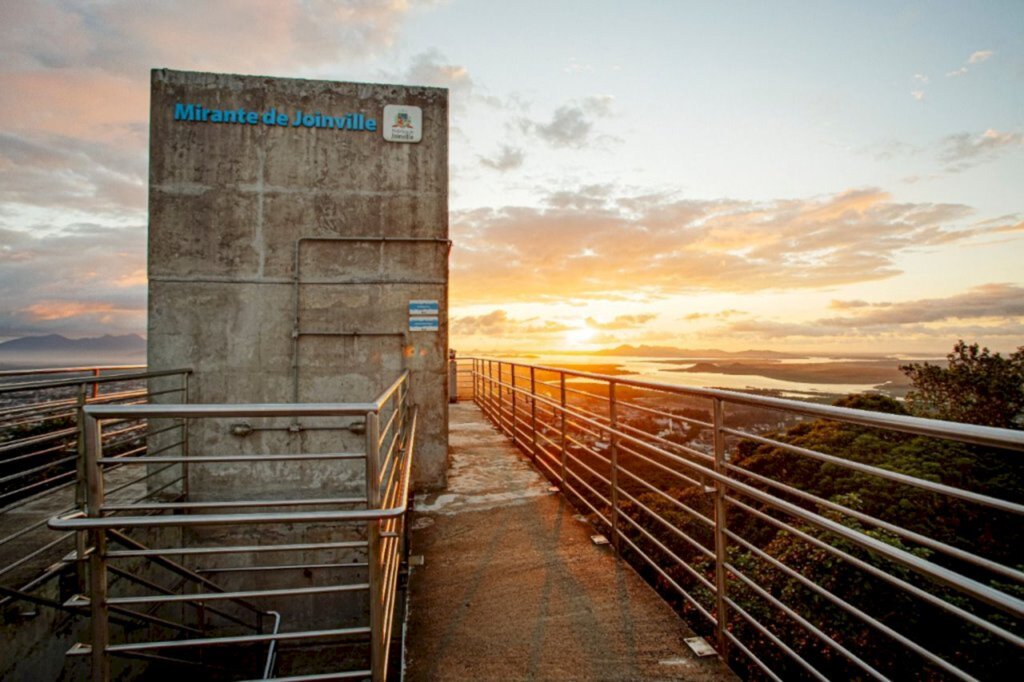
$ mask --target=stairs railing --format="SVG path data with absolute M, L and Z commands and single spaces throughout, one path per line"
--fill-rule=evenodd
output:
M 88 608 L 91 621 L 91 641 L 72 647 L 68 655 L 90 657 L 93 680 L 111 679 L 113 659 L 129 658 L 221 668 L 224 679 L 238 679 L 238 674 L 273 679 L 282 645 L 369 642 L 365 667 L 340 670 L 328 659 L 329 670 L 315 673 L 329 679 L 361 676 L 383 681 L 387 673 L 400 569 L 407 548 L 405 523 L 415 442 L 416 410 L 408 405 L 408 371 L 374 400 L 366 403 L 309 404 L 85 406 L 84 411 L 84 467 L 87 491 L 84 509 L 50 519 L 49 527 L 79 536 L 80 560 L 88 562 L 88 588 L 67 602 L 69 608 Z M 161 449 L 113 458 L 104 453 L 104 425 L 128 419 L 156 425 L 171 420 L 214 425 L 196 431 L 208 439 L 212 429 L 242 439 L 265 430 L 275 437 L 236 448 L 227 454 L 197 450 L 195 434 L 189 451 Z M 177 482 L 169 487 L 157 476 L 150 483 L 161 494 L 133 502 L 112 501 L 106 496 L 107 475 L 111 466 L 157 471 Z M 333 604 L 337 597 L 356 597 L 354 622 L 309 626 L 296 606 L 297 616 L 278 613 L 301 599 Z M 216 656 L 211 650 L 230 651 L 266 645 L 266 655 L 258 667 L 241 665 L 244 655 Z M 116 616 L 149 622 L 147 634 L 110 627 Z M 249 473 L 259 467 L 274 474 L 266 483 L 275 490 L 260 495 Z M 182 582 L 171 588 L 139 573 L 159 569 L 176 575 Z M 220 558 L 227 566 L 203 569 L 186 563 Z M 331 577 L 349 571 L 365 571 L 366 580 Z M 354 437 L 363 443 L 361 450 L 337 447 Z M 226 573 L 232 588 L 207 576 Z M 116 588 L 115 578 L 126 578 L 132 590 Z M 284 491 L 288 480 L 297 481 L 302 488 Z M 143 569 L 133 572 L 123 567 L 133 561 Z M 265 631 L 268 617 L 274 617 L 272 632 Z M 282 452 L 287 441 L 295 446 Z

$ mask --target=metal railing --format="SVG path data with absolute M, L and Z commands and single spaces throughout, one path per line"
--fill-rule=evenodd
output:
M 124 365 L 0 371 L 0 467 L 0 608 L 16 601 L 61 608 L 61 603 L 40 594 L 40 589 L 77 566 L 74 560 L 60 561 L 72 548 L 73 533 L 55 535 L 45 527 L 50 516 L 77 510 L 85 501 L 85 472 L 79 465 L 85 444 L 81 434 L 81 412 L 88 405 L 135 405 L 169 398 L 187 402 L 189 370 L 146 372 L 144 366 Z M 160 433 L 148 429 L 144 423 L 126 419 L 104 435 L 104 446 L 111 457 L 131 456 L 145 450 L 147 439 L 177 432 L 179 441 L 186 440 L 181 425 L 167 425 Z M 139 489 L 147 477 L 123 469 L 114 475 L 117 483 L 111 494 L 127 500 L 149 491 Z
M 300 404 L 85 406 L 84 411 L 86 501 L 84 509 L 51 519 L 50 528 L 80 535 L 79 551 L 89 564 L 89 588 L 68 603 L 90 610 L 91 643 L 74 647 L 68 654 L 91 657 L 93 680 L 110 680 L 112 656 L 154 661 L 217 666 L 214 660 L 203 661 L 200 654 L 210 648 L 268 646 L 262 677 L 273 680 L 280 645 L 369 640 L 369 659 L 365 669 L 324 673 L 307 679 L 386 678 L 400 571 L 406 547 L 406 518 L 417 415 L 408 403 L 409 373 L 405 373 L 370 403 Z M 202 442 L 210 443 L 211 428 L 243 439 L 256 431 L 277 432 L 274 448 L 306 431 L 319 435 L 321 447 L 298 443 L 289 452 L 260 450 L 259 444 L 226 454 L 198 451 L 195 442 L 188 453 L 147 452 L 112 459 L 104 450 L 104 426 L 122 419 L 145 421 L 184 420 L 194 430 L 199 423 L 207 425 Z M 287 619 L 257 604 L 299 598 L 323 600 L 368 593 L 367 624 L 344 627 L 288 629 Z M 160 500 L 112 504 L 105 488 L 113 465 L 160 471 L 171 466 L 178 486 L 164 489 Z M 142 559 L 189 572 L 190 583 L 201 591 L 186 591 L 181 584 L 170 587 L 136 575 L 131 594 L 116 594 L 111 578 L 129 573 L 122 564 Z M 243 482 L 219 483 L 258 466 L 301 467 L 296 478 L 304 490 L 279 490 L 258 500 Z M 144 615 L 172 620 L 158 610 L 188 607 L 189 616 L 165 625 L 177 635 L 146 641 L 125 632 L 121 641 L 114 641 L 113 618 Z M 343 582 L 326 577 L 309 587 L 295 584 L 318 574 L 354 568 L 366 571 L 366 582 Z M 221 556 L 235 562 L 225 567 L 186 569 L 167 557 L 190 559 Z M 144 545 L 132 536 L 157 534 L 168 529 L 179 531 L 177 544 Z M 250 527 L 279 538 L 302 528 L 298 542 L 253 542 Z M 233 575 L 236 581 L 250 580 L 238 589 L 226 589 L 209 578 L 215 574 Z M 330 495 L 310 495 L 308 489 L 335 476 L 337 485 Z M 343 430 L 363 443 L 362 449 L 338 451 Z M 353 495 L 351 467 L 355 467 L 362 491 Z M 257 421 L 261 426 L 218 422 L 227 419 Z M 275 616 L 273 632 L 265 632 L 265 616 Z M 227 666 L 239 673 L 243 667 L 237 656 Z M 257 557 L 284 557 L 275 564 L 264 564 Z M 299 576 L 280 587 L 279 575 Z M 273 588 L 259 577 L 273 572 Z M 315 484 L 308 474 L 314 467 L 320 476 Z M 363 555 L 363 562 L 350 559 L 353 552 Z M 185 651 L 194 652 L 186 659 L 173 654 Z M 138 585 L 150 586 L 139 594 Z
M 489 419 L 579 508 L 609 536 L 610 544 L 676 606 L 738 672 L 757 678 L 783 679 L 998 678 L 1010 675 L 1024 652 L 1024 556 L 1021 552 L 1024 432 L 946 422 L 714 389 L 701 389 L 483 358 L 462 358 L 461 370 L 471 378 L 473 399 Z M 972 463 L 991 469 L 1009 494 L 948 484 L 956 469 Z M 963 538 L 956 531 L 971 518 L 989 537 Z M 900 470 L 916 456 L 925 475 Z

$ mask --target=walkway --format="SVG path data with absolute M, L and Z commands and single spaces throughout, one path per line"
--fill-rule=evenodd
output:
M 664 601 L 625 564 L 616 560 L 608 548 L 595 546 L 589 538 L 593 531 L 560 496 L 548 491 L 548 482 L 484 418 L 474 404 L 462 403 L 451 407 L 449 487 L 446 491 L 417 499 L 411 553 L 425 556 L 424 565 L 412 568 L 405 678 L 411 682 L 426 680 L 735 680 L 717 657 L 697 659 L 682 640 L 693 635 Z

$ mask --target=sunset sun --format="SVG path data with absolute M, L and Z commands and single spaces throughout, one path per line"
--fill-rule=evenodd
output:
M 565 332 L 564 337 L 567 348 L 571 350 L 577 350 L 589 347 L 596 334 L 594 329 L 584 324 L 583 326 L 572 328 Z

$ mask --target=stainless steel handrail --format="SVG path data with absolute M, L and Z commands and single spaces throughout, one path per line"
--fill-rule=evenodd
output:
M 105 375 L 83 376 L 47 381 L 16 383 L 9 383 L 0 385 L 0 394 L 20 391 L 79 386 L 80 385 L 93 385 L 136 380 L 147 380 L 153 378 L 191 374 L 191 369 L 170 369 L 139 372 L 130 372 Z
M 7 471 L 0 481 L 0 517 L 4 517 L 4 531 L 0 540 L 0 575 L 3 579 L 0 607 L 18 600 L 37 601 L 32 594 L 59 577 L 75 573 L 81 582 L 85 575 L 77 575 L 75 562 L 65 559 L 74 534 L 55 535 L 45 532 L 46 521 L 55 514 L 71 512 L 85 496 L 83 471 L 74 464 L 80 460 L 84 442 L 81 437 L 81 411 L 84 406 L 117 403 L 137 404 L 164 395 L 187 403 L 189 369 L 178 369 L 147 372 L 139 365 L 95 366 L 0 371 L 4 383 L 0 385 L 0 462 Z M 130 455 L 141 441 L 181 427 L 173 424 L 151 432 L 136 423 L 124 421 L 104 434 L 105 444 L 114 456 Z M 132 473 L 121 472 L 110 492 L 121 497 L 135 495 L 133 486 L 150 478 L 154 472 Z M 38 379 L 63 374 L 60 378 Z M 144 386 L 151 379 L 157 383 Z
M 759 408 L 794 417 L 816 419 L 997 449 L 1011 458 L 1024 449 L 1024 432 L 822 405 L 718 389 L 684 387 L 651 381 L 488 358 L 460 358 L 469 368 L 473 398 L 485 414 L 569 497 L 591 513 L 608 532 L 614 549 L 653 573 L 711 626 L 719 652 L 734 662 L 743 661 L 773 679 L 780 679 L 765 656 L 792 663 L 803 674 L 822 679 L 812 648 L 783 640 L 777 619 L 765 621 L 760 610 L 772 608 L 807 638 L 856 669 L 856 674 L 882 679 L 886 676 L 855 642 L 842 643 L 821 624 L 820 613 L 808 614 L 759 583 L 748 564 L 737 562 L 735 552 L 746 552 L 891 642 L 945 673 L 961 679 L 974 679 L 952 651 L 941 654 L 919 642 L 919 633 L 901 632 L 897 620 L 882 620 L 800 573 L 727 524 L 727 510 L 783 532 L 872 578 L 1020 652 L 1024 650 L 1024 602 L 995 579 L 1024 588 L 1023 571 L 860 511 L 733 464 L 729 454 L 743 440 L 823 464 L 996 512 L 1019 524 L 1024 504 L 848 459 L 727 424 L 726 405 Z M 707 432 L 710 440 L 700 447 L 667 439 L 638 427 L 622 415 L 628 411 Z M 706 421 L 626 400 L 622 388 L 647 396 L 684 397 L 705 406 L 712 417 Z M 840 517 L 895 534 L 905 542 L 939 553 L 929 558 L 873 536 L 867 530 L 837 521 Z M 696 526 L 667 515 L 638 498 L 639 492 L 650 492 Z M 643 477 L 641 470 L 671 475 L 674 487 L 662 488 Z M 880 567 L 863 557 L 883 558 L 901 570 Z M 580 383 L 567 387 L 567 378 Z
M 97 372 L 119 370 L 127 370 L 146 369 L 146 364 L 126 364 L 122 365 L 96 365 L 50 368 L 13 369 L 7 370 L 0 370 L 0 377 L 41 375 L 50 374 L 66 374 L 90 372 Z
M 662 382 L 640 380 L 627 377 L 604 375 L 543 365 L 536 365 L 494 360 L 504 365 L 528 368 L 619 385 L 689 396 L 720 399 L 730 403 L 775 409 L 805 416 L 833 419 L 843 422 L 919 435 L 951 439 L 967 443 L 1024 451 L 1024 432 L 985 426 L 868 411 L 836 406 L 815 404 L 789 399 L 749 394 L 721 389 L 679 386 Z M 502 384 L 507 388 L 511 389 L 511 384 Z
M 408 405 L 409 374 L 406 370 L 373 401 L 356 403 L 306 404 L 203 405 L 185 404 L 87 406 L 82 410 L 86 440 L 84 467 L 88 483 L 85 508 L 56 516 L 48 522 L 49 528 L 89 536 L 89 542 L 79 543 L 91 565 L 89 595 L 71 600 L 70 605 L 90 608 L 92 623 L 92 643 L 68 653 L 91 656 L 94 680 L 108 680 L 110 655 L 135 655 L 156 649 L 226 645 L 235 642 L 268 642 L 270 646 L 263 675 L 271 674 L 277 641 L 303 639 L 304 633 L 287 632 L 275 636 L 238 635 L 158 642 L 110 643 L 110 611 L 136 604 L 186 603 L 191 604 L 370 590 L 370 626 L 308 633 L 310 638 L 343 636 L 365 632 L 370 633 L 370 674 L 375 681 L 385 679 L 400 565 L 404 555 L 405 516 L 408 509 L 417 409 Z M 351 497 L 260 501 L 256 499 L 189 501 L 186 471 L 182 501 L 148 502 L 110 505 L 104 504 L 104 466 L 146 463 L 150 458 L 143 454 L 120 460 L 102 456 L 102 422 L 129 419 L 171 419 L 182 420 L 231 417 L 365 417 L 366 495 L 364 499 Z M 116 597 L 109 597 L 106 579 L 107 561 L 135 556 L 159 561 L 163 554 L 160 548 L 123 551 L 106 551 L 106 535 L 121 530 L 152 528 L 314 523 L 365 523 L 368 538 L 365 542 L 337 541 L 280 545 L 280 551 L 313 551 L 336 548 L 367 548 L 368 583 L 308 588 L 298 587 Z M 181 456 L 153 456 L 152 463 L 171 466 L 260 460 L 259 455 L 197 455 L 185 453 Z M 246 546 L 230 547 L 166 547 L 166 555 L 208 555 L 247 550 Z M 318 506 L 365 504 L 362 508 L 340 510 L 240 511 L 208 511 L 233 508 Z M 337 455 L 271 454 L 274 462 L 352 460 L 355 452 Z M 184 510 L 191 513 L 169 514 L 159 512 Z M 321 567 L 337 566 L 328 562 L 314 565 Z M 347 423 L 332 428 L 347 429 Z M 266 546 L 254 551 L 271 551 Z

